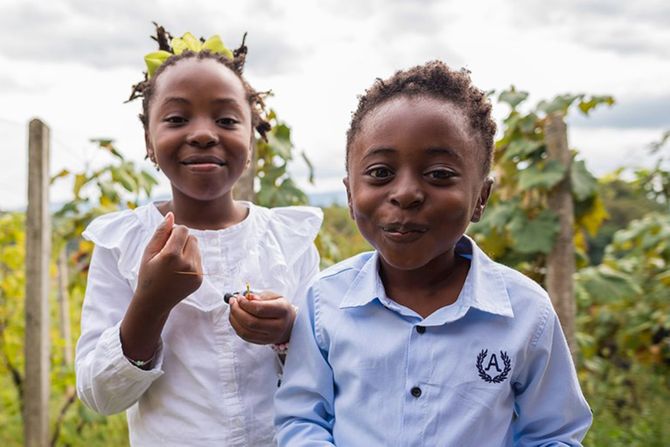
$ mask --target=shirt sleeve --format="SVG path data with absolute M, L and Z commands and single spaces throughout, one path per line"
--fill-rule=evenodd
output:
M 568 346 L 556 315 L 549 304 L 549 314 L 543 331 L 535 343 L 531 345 L 524 382 L 515 386 L 515 407 L 517 416 L 513 423 L 515 446 L 521 447 L 540 446 L 582 446 L 581 442 L 592 422 L 592 413 L 581 391 Z
M 162 346 L 156 354 L 152 370 L 143 370 L 131 364 L 122 353 L 119 331 L 121 321 L 134 293 L 129 283 L 119 272 L 116 256 L 113 250 L 95 246 L 88 273 L 87 285 L 81 318 L 81 335 L 77 345 L 75 362 L 77 393 L 80 399 L 93 410 L 104 415 L 118 413 L 132 406 L 155 380 L 162 375 Z
M 275 396 L 275 424 L 277 428 L 277 436 L 278 446 L 303 447 L 313 447 L 334 446 L 332 432 L 334 417 L 334 394 L 333 373 L 327 361 L 325 349 L 320 346 L 317 333 L 315 309 L 317 305 L 315 289 L 311 288 L 305 298 L 298 303 L 300 307 L 291 336 L 291 344 L 286 361 L 283 381 Z

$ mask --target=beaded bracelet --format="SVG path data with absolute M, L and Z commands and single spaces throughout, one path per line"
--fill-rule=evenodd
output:
M 154 352 L 150 358 L 146 360 L 135 360 L 130 358 L 126 356 L 126 359 L 133 365 L 141 369 L 143 369 L 153 361 L 155 357 L 156 353 Z

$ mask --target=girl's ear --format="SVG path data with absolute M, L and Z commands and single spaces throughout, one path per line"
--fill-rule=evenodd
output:
M 155 164 L 158 162 L 156 162 L 155 153 L 148 132 L 145 131 L 144 135 L 145 141 L 146 152 L 146 156 L 151 162 Z
M 255 141 L 252 133 L 252 138 L 250 143 L 249 146 L 248 154 L 245 166 L 245 170 L 248 169 L 251 164 L 252 160 L 254 156 L 255 146 Z
M 482 186 L 474 209 L 471 218 L 471 222 L 479 222 L 483 215 L 484 210 L 490 196 L 491 190 L 492 190 L 493 180 L 491 177 L 487 177 L 484 181 Z
M 354 215 L 352 202 L 351 195 L 349 180 L 348 176 L 343 178 L 343 183 L 345 187 L 347 196 L 347 200 L 350 217 L 354 220 Z

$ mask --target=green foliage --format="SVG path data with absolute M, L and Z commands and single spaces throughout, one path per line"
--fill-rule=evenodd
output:
M 256 193 L 256 202 L 261 205 L 269 207 L 297 205 L 305 205 L 308 201 L 307 196 L 295 183 L 288 171 L 288 165 L 294 158 L 295 149 L 291 137 L 291 128 L 283 122 L 278 119 L 275 112 L 271 110 L 268 119 L 272 126 L 271 130 L 267 135 L 267 141 L 261 140 L 256 140 L 256 174 L 257 180 L 255 189 Z M 313 168 L 303 151 L 300 155 L 309 168 L 309 181 L 313 183 Z
M 24 231 L 25 217 L 24 213 L 8 213 L 0 215 L 0 409 L 0 445 L 12 445 L 22 438 L 21 400 L 24 364 L 23 360 L 24 314 L 23 300 L 25 288 L 24 264 L 25 260 L 25 235 Z
M 322 267 L 326 267 L 362 252 L 372 250 L 372 248 L 359 232 L 350 216 L 347 208 L 340 206 L 334 205 L 324 209 L 324 222 L 318 238 L 316 242 L 321 256 Z
M 602 264 L 577 271 L 575 282 L 578 306 L 578 340 L 583 360 L 580 376 L 583 387 L 596 417 L 593 430 L 588 439 L 595 445 L 647 446 L 666 445 L 670 437 L 670 429 L 665 418 L 670 400 L 670 266 L 670 215 L 651 213 L 615 233 L 612 243 L 606 248 Z
M 607 215 L 600 198 L 596 179 L 587 169 L 583 161 L 575 158 L 571 163 L 569 172 L 558 162 L 548 158 L 545 130 L 549 113 L 564 116 L 574 107 L 586 115 L 600 104 L 612 105 L 614 101 L 610 96 L 560 95 L 549 101 L 542 101 L 530 112 L 521 112 L 519 107 L 527 100 L 528 94 L 512 87 L 498 95 L 499 102 L 509 105 L 510 113 L 503 121 L 503 136 L 496 142 L 495 157 L 495 187 L 483 219 L 470 227 L 469 231 L 480 245 L 497 260 L 514 267 L 542 282 L 544 273 L 544 256 L 551 251 L 558 231 L 558 217 L 547 209 L 548 196 L 551 190 L 568 175 L 575 204 L 576 245 L 584 257 L 586 252 L 585 238 L 590 234 L 595 234 Z
M 656 154 L 657 158 L 654 166 L 649 169 L 642 168 L 637 170 L 634 175 L 636 179 L 633 184 L 647 198 L 665 206 L 666 211 L 670 211 L 670 143 L 670 131 L 666 131 L 658 142 L 652 143 L 649 148 L 650 154 Z

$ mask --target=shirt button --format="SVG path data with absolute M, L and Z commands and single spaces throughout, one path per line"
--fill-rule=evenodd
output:
M 418 387 L 414 387 L 411 389 L 411 393 L 413 397 L 417 398 L 421 396 L 422 392 L 422 390 Z
M 425 333 L 426 329 L 424 326 L 416 326 L 416 331 L 420 334 L 421 334 Z

